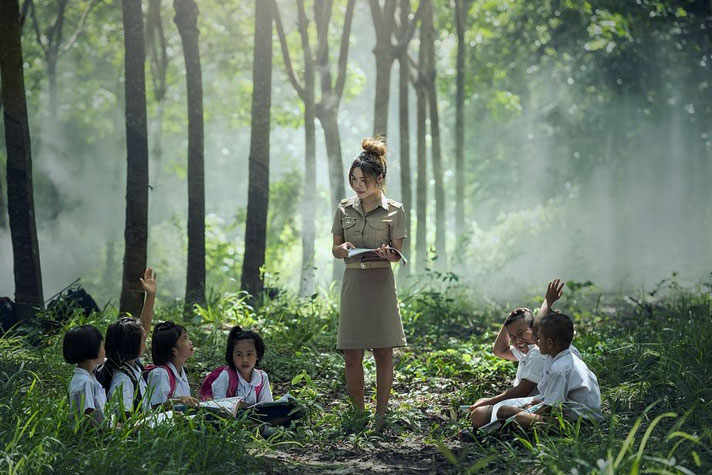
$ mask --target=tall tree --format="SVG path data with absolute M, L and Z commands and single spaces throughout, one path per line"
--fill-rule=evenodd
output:
M 6 180 L 4 174 L 0 169 L 0 230 L 4 230 L 8 229 L 7 212 L 7 208 L 6 195 L 4 191 L 4 184 Z
M 274 0 L 255 0 L 255 30 L 253 56 L 253 87 L 251 109 L 251 135 L 250 142 L 248 196 L 245 236 L 245 248 L 241 280 L 241 287 L 255 297 L 262 293 L 264 285 L 261 269 L 265 262 L 266 229 L 269 195 L 269 154 L 272 58 L 272 13 L 275 7 Z
M 175 15 L 174 20 L 177 26 L 182 40 L 185 60 L 188 102 L 188 246 L 186 292 L 185 297 L 186 305 L 204 302 L 205 280 L 205 198 L 204 173 L 203 89 L 199 45 L 199 31 L 197 27 L 198 8 L 194 0 L 174 0 Z
M 457 41 L 456 72 L 456 113 L 455 136 L 455 225 L 456 236 L 458 239 L 464 235 L 464 205 L 465 201 L 464 194 L 465 173 L 464 168 L 464 122 L 465 80 L 465 51 L 466 47 L 465 38 L 466 20 L 471 0 L 455 0 L 455 6 L 454 10 Z
M 421 39 L 427 52 L 425 60 L 425 86 L 428 97 L 431 143 L 431 158 L 433 171 L 435 202 L 435 229 L 436 233 L 435 246 L 437 259 L 436 266 L 442 269 L 447 263 L 447 258 L 445 237 L 446 233 L 445 206 L 444 177 L 441 152 L 439 117 L 437 98 L 435 58 L 435 31 L 433 21 L 433 11 L 432 0 L 423 0 L 421 4 L 423 9 L 422 18 L 422 32 Z
M 399 69 L 399 129 L 400 161 L 401 203 L 403 203 L 408 219 L 406 219 L 406 233 L 409 237 L 403 244 L 403 252 L 410 257 L 412 248 L 411 225 L 410 213 L 413 208 L 410 159 L 409 97 L 409 82 L 410 68 L 407 43 L 404 47 L 400 49 L 398 57 Z M 404 38 L 408 33 L 411 21 L 416 21 L 410 19 L 410 0 L 401 0 L 400 7 L 400 13 L 399 38 Z M 406 277 L 410 271 L 410 267 L 400 267 L 399 276 Z
M 304 81 L 301 85 L 292 68 L 286 37 L 276 2 L 274 16 L 280 42 L 283 58 L 290 82 L 298 94 L 304 105 L 305 155 L 305 168 L 303 185 L 301 210 L 302 214 L 302 264 L 299 291 L 301 296 L 313 293 L 314 289 L 315 270 L 314 259 L 315 241 L 316 177 L 316 143 L 315 120 L 315 60 L 312 55 L 308 31 L 308 23 L 303 0 L 297 0 L 298 16 L 298 26 L 302 47 L 304 66 Z
M 126 217 L 124 237 L 125 243 L 120 311 L 136 315 L 140 313 L 143 302 L 143 293 L 139 279 L 146 267 L 147 255 L 148 191 L 148 154 L 145 73 L 145 52 L 143 19 L 140 0 L 121 0 L 124 35 L 125 59 L 125 101 L 127 164 Z
M 0 0 L 0 74 L 2 82 L 2 96 L 7 156 L 8 209 L 13 255 L 16 309 L 20 318 L 31 318 L 35 309 L 44 307 L 39 249 L 35 218 L 32 179 L 32 168 L 30 138 L 25 92 L 21 38 L 21 29 L 19 5 L 17 0 Z
M 427 49 L 426 44 L 423 40 L 425 26 L 421 22 L 418 58 L 418 62 L 416 67 L 417 75 L 412 81 L 416 92 L 416 142 L 417 170 L 416 197 L 416 218 L 417 222 L 416 235 L 416 262 L 419 270 L 423 271 L 427 266 L 428 262 L 427 249 L 427 191 L 428 187 L 427 172 L 427 151 L 426 142 L 427 126 L 426 122 L 427 114 L 427 106 L 426 71 Z
M 379 0 L 369 0 L 370 7 L 376 36 L 376 45 L 373 51 L 376 58 L 376 87 L 374 103 L 374 134 L 388 134 L 388 109 L 390 85 L 390 78 L 392 65 L 402 49 L 406 48 L 411 39 L 421 12 L 422 1 L 419 6 L 414 18 L 409 24 L 404 34 L 394 44 L 393 39 L 396 27 L 395 13 L 397 5 L 396 0 L 386 0 L 382 7 Z
M 166 101 L 168 60 L 166 39 L 161 16 L 161 0 L 150 0 L 146 20 L 146 32 L 147 54 L 149 61 L 154 98 L 157 104 L 155 116 L 150 126 L 150 135 L 152 143 L 150 153 L 155 165 L 155 170 L 153 176 L 153 184 L 160 184 L 160 179 L 162 152 L 162 128 L 165 105 Z

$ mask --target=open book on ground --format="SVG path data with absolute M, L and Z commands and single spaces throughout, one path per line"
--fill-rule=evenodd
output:
M 198 408 L 204 410 L 216 413 L 216 414 L 235 418 L 239 408 L 244 406 L 242 397 L 231 397 L 229 398 L 216 399 L 208 401 L 204 401 L 199 404 Z
M 381 257 L 376 253 L 376 249 L 358 248 L 352 248 L 348 250 L 348 258 L 350 258 L 361 255 L 366 255 L 370 257 Z M 385 248 L 396 253 L 400 256 L 401 260 L 400 261 L 403 266 L 407 265 L 407 260 L 405 256 L 397 249 L 393 247 L 389 246 Z
M 516 415 L 510 417 L 503 421 L 501 420 L 495 420 L 483 426 L 478 429 L 480 433 L 487 434 L 491 434 L 493 433 L 506 424 L 515 421 Z M 528 413 L 534 413 L 545 405 L 542 402 L 537 404 L 523 410 L 523 412 Z

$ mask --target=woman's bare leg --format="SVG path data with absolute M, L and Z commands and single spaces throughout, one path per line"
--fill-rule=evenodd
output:
M 364 378 L 363 361 L 364 353 L 363 349 L 344 349 L 346 385 L 352 403 L 361 411 L 365 411 L 364 398 Z
M 376 364 L 377 374 L 377 395 L 376 416 L 384 416 L 387 410 L 388 402 L 392 385 L 393 375 L 393 348 L 375 348 L 373 351 Z

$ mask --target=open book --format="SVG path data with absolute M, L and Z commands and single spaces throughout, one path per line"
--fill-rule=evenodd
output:
M 483 426 L 478 429 L 481 433 L 486 434 L 492 434 L 504 425 L 511 422 L 515 420 L 516 414 L 503 421 L 501 420 L 495 420 Z M 522 412 L 527 413 L 533 413 L 539 410 L 539 409 L 545 405 L 543 403 L 539 403 L 523 410 Z
M 348 250 L 348 258 L 350 258 L 361 255 L 367 255 L 375 257 L 379 257 L 375 249 L 359 248 L 352 248 Z M 407 265 L 407 260 L 405 256 L 397 249 L 393 247 L 389 246 L 385 248 L 396 253 L 400 256 L 401 260 L 400 261 L 403 266 Z

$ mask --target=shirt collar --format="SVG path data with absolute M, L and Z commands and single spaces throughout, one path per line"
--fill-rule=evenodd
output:
M 183 367 L 180 374 L 177 369 L 172 362 L 168 361 L 167 365 L 176 377 L 182 380 L 183 380 L 187 379 L 186 378 L 185 376 L 184 378 L 185 372 Z
M 73 371 L 73 374 L 78 375 L 85 375 L 91 377 L 92 377 L 92 374 L 84 369 L 79 367 L 75 367 Z
M 352 201 L 352 206 L 363 214 L 363 210 L 361 206 L 361 199 L 357 196 L 355 196 Z M 379 205 L 381 207 L 387 211 L 388 211 L 388 202 L 386 197 L 384 193 L 381 193 L 381 199 Z
M 244 384 L 250 385 L 256 387 L 260 385 L 262 381 L 262 376 L 260 372 L 253 368 L 251 376 L 251 380 L 252 381 L 248 382 L 244 379 L 239 371 L 236 371 L 240 382 Z
M 570 349 L 566 348 L 568 349 L 562 351 L 555 356 L 552 361 L 552 363 L 566 356 L 567 355 L 571 354 L 571 353 Z

